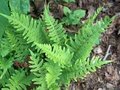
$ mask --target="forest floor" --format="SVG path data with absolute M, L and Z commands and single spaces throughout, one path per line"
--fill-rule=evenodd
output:
M 62 6 L 66 6 L 73 10 L 75 10 L 81 8 L 87 11 L 85 19 L 89 17 L 92 13 L 96 11 L 96 10 L 99 6 L 103 6 L 104 8 L 104 12 L 102 12 L 99 16 L 99 18 L 101 18 L 106 15 L 107 15 L 111 16 L 109 17 L 116 16 L 116 19 L 113 21 L 111 25 L 107 30 L 101 37 L 101 42 L 99 45 L 95 46 L 92 52 L 92 55 L 103 57 L 107 56 L 107 60 L 112 60 L 113 62 L 109 64 L 102 67 L 102 69 L 98 69 L 95 73 L 89 75 L 83 80 L 76 82 L 72 82 L 71 87 L 70 85 L 70 90 L 120 90 L 120 0 L 82 0 L 76 0 L 76 3 L 60 3 L 62 2 L 55 3 L 54 0 L 49 0 L 50 6 L 51 11 L 53 16 L 57 19 L 61 19 L 63 16 Z M 32 17 L 37 18 L 39 17 L 43 10 L 44 4 L 44 0 L 35 0 L 35 3 L 31 2 L 31 11 L 30 13 Z M 69 26 L 69 32 L 73 32 L 73 33 L 77 32 L 77 26 Z M 105 2 L 106 1 L 108 2 Z

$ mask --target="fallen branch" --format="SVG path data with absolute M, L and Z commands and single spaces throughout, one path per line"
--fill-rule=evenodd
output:
M 105 60 L 106 60 L 109 55 L 111 55 L 110 49 L 111 47 L 111 45 L 109 45 L 106 53 L 104 58 L 102 59 Z

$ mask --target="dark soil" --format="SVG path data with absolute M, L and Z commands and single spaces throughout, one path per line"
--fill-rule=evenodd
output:
M 63 16 L 63 12 L 62 10 L 63 6 L 67 6 L 71 9 L 73 10 L 81 8 L 87 10 L 85 19 L 89 17 L 99 6 L 104 6 L 104 12 L 101 13 L 99 17 L 100 18 L 101 18 L 106 15 L 112 16 L 116 16 L 116 18 L 113 22 L 112 24 L 102 36 L 101 39 L 101 43 L 95 47 L 94 47 L 92 55 L 97 55 L 103 58 L 104 57 L 108 54 L 109 54 L 106 59 L 112 60 L 113 62 L 109 64 L 102 67 L 102 69 L 98 69 L 95 73 L 92 74 L 87 76 L 85 80 L 80 81 L 71 83 L 70 90 L 120 90 L 120 0 L 76 0 L 76 3 L 65 3 L 61 2 L 55 3 L 54 0 L 49 0 L 50 5 L 50 9 L 51 11 L 53 16 L 57 19 L 61 19 Z M 36 18 L 40 17 L 41 12 L 42 13 L 44 6 L 44 0 L 35 0 L 35 2 L 32 2 L 31 0 L 31 11 L 30 13 L 32 17 Z M 69 28 L 69 32 L 77 32 L 71 30 L 76 30 L 77 27 L 72 26 Z M 60 1 L 62 0 L 58 0 Z

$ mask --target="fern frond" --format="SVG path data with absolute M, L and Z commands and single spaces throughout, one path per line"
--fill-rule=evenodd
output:
M 62 45 L 65 43 L 67 35 L 66 36 L 65 31 L 61 23 L 57 23 L 59 22 L 53 18 L 50 14 L 49 10 L 49 6 L 45 6 L 44 13 L 44 20 L 49 33 L 49 35 L 48 35 L 50 38 L 50 40 L 57 44 Z
M 38 54 L 35 54 L 31 51 L 30 50 L 31 56 L 30 58 L 32 59 L 29 61 L 30 65 L 31 66 L 29 66 L 31 70 L 30 70 L 35 76 L 32 81 L 35 83 L 33 84 L 39 85 L 36 90 L 47 90 L 47 85 L 45 79 L 46 70 L 43 64 L 43 60 L 39 60 L 41 59 L 36 55 Z
M 62 49 L 62 47 L 58 45 L 54 45 L 52 46 L 48 44 L 40 44 L 36 43 L 36 44 L 46 55 L 50 60 L 54 61 L 54 63 L 57 63 L 63 67 L 66 66 L 68 66 L 69 68 L 71 60 L 73 57 L 73 52 L 72 54 L 68 48 L 67 50 L 64 46 Z
M 73 66 L 66 69 L 63 69 L 61 76 L 59 76 L 60 80 L 59 83 L 61 83 L 67 85 L 71 82 L 70 81 L 74 79 L 75 81 L 80 78 L 81 79 L 83 79 L 89 74 L 96 71 L 97 69 L 102 67 L 102 65 L 110 63 L 112 61 L 103 61 L 98 57 L 94 57 L 90 60 L 91 59 L 83 60 L 78 59 L 75 63 L 75 65 L 73 65 Z
M 10 82 L 9 81 L 9 79 L 14 72 L 14 69 L 12 68 L 11 68 L 7 69 L 7 70 L 3 77 L 2 78 L 1 80 L 0 78 L 0 88 L 1 88 L 5 87 L 6 83 Z M 0 69 L 0 74 L 3 73 Z M 1 87 L 1 85 L 2 85 L 2 86 Z
M 57 82 L 55 81 L 59 80 L 59 76 L 63 73 L 61 73 L 62 69 L 61 68 L 58 64 L 53 62 L 54 61 L 48 61 L 47 65 L 46 63 L 46 68 L 48 72 L 46 74 L 46 80 L 48 87 L 48 88 L 53 87 L 58 87 L 59 86 Z M 54 69 L 53 70 L 53 68 L 54 68 Z
M 39 72 L 43 71 L 43 67 L 42 69 L 43 64 L 43 60 L 40 60 L 40 58 L 30 50 L 31 55 L 30 59 L 31 57 L 31 61 L 29 61 L 30 65 L 29 67 L 31 68 L 31 72 L 37 76 L 38 76 L 37 73 L 41 73 Z
M 44 63 L 43 64 L 43 60 L 40 60 L 39 57 L 35 56 L 37 55 L 35 54 L 31 51 L 30 50 L 31 54 L 31 61 L 29 61 L 32 74 L 33 72 L 35 76 L 36 77 L 32 80 L 35 82 L 33 83 L 41 86 L 37 88 L 41 89 L 40 88 L 45 90 L 45 88 L 49 88 L 51 90 L 50 88 L 52 87 L 53 90 L 56 90 L 54 89 L 53 88 L 54 87 L 55 88 L 59 88 L 57 82 L 56 82 L 59 78 L 60 73 L 61 75 L 61 70 L 62 70 L 60 66 L 59 67 L 58 63 L 54 63 L 53 61 L 48 60 L 48 62 Z
M 74 39 L 70 39 L 70 45 L 68 45 L 68 48 L 72 49 L 70 50 L 75 52 L 74 57 L 74 59 L 77 59 L 75 60 L 79 59 L 83 60 L 84 59 L 85 61 L 88 56 L 89 58 L 89 55 L 93 47 L 99 39 L 101 35 L 102 31 L 103 33 L 107 27 L 111 22 L 111 19 L 109 17 L 105 17 L 103 20 L 99 21 L 98 21 L 94 24 L 92 23 L 91 25 L 91 22 L 84 26 L 82 28 L 79 32 L 79 33 L 75 35 Z
M 34 42 L 43 43 L 47 43 L 48 41 L 48 39 L 44 37 L 46 37 L 46 35 L 44 29 L 44 27 L 41 22 L 41 21 L 34 20 L 34 19 L 27 16 L 23 14 L 15 13 L 17 12 L 12 12 L 11 16 L 6 16 L 8 15 L 2 14 L 0 12 L 0 15 L 6 17 L 9 21 L 14 27 L 15 29 L 16 27 L 17 31 L 22 32 L 25 40 L 26 38 L 28 43 Z
M 9 42 L 6 38 L 2 38 L 0 45 L 0 56 L 5 57 L 7 55 L 11 52 L 13 47 L 9 44 Z
M 94 72 L 98 69 L 96 68 L 101 68 L 102 65 L 110 63 L 112 61 L 101 61 L 103 60 L 98 57 L 93 57 L 90 61 L 90 59 L 85 60 L 87 61 L 82 60 L 78 59 L 80 60 L 77 60 L 73 68 L 73 71 L 77 72 L 75 74 L 75 76 L 81 78 L 82 80 L 85 76 L 86 78 L 86 75 L 92 73 L 90 72 Z
M 15 72 L 11 77 L 9 80 L 9 83 L 5 85 L 7 86 L 1 90 L 5 90 L 7 89 L 12 90 L 27 90 L 26 85 L 29 86 L 31 82 L 30 77 L 31 79 L 31 76 L 29 77 L 30 76 L 26 77 L 25 72 L 26 71 L 15 71 Z
M 12 51 L 14 51 L 15 52 L 14 57 L 15 60 L 18 60 L 23 61 L 29 53 L 28 48 L 30 48 L 30 45 L 26 43 L 28 42 L 22 38 L 21 39 L 22 34 L 18 33 L 15 32 L 13 28 L 12 30 L 7 31 L 9 30 L 7 30 L 5 33 L 7 34 L 5 34 L 7 39 L 9 43 L 12 47 Z
M 13 63 L 12 64 L 12 59 L 11 58 L 9 59 L 0 58 L 0 70 L 2 70 L 2 74 L 1 72 L 0 77 L 1 80 L 6 73 L 9 68 L 11 68 L 11 67 Z

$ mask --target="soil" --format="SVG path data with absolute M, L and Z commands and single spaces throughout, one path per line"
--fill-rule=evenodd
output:
M 116 16 L 116 18 L 112 23 L 111 25 L 101 37 L 101 42 L 99 45 L 95 46 L 93 50 L 92 55 L 96 55 L 102 57 L 103 59 L 106 55 L 107 56 L 106 59 L 110 60 L 114 61 L 113 62 L 109 64 L 104 66 L 100 69 L 99 69 L 94 73 L 89 75 L 83 80 L 76 82 L 72 82 L 69 90 L 120 90 L 120 0 L 76 0 L 76 2 L 74 3 L 65 3 L 61 1 L 63 0 L 58 0 L 61 2 L 54 2 L 54 0 L 49 0 L 50 8 L 51 11 L 53 16 L 57 19 L 61 19 L 63 16 L 63 12 L 62 10 L 63 6 L 66 6 L 73 10 L 81 8 L 86 10 L 86 15 L 85 19 L 89 17 L 99 6 L 103 6 L 104 7 L 104 11 L 100 14 L 98 18 L 101 18 L 106 15 L 107 15 L 111 16 L 109 17 Z M 42 12 L 44 7 L 44 0 L 34 0 L 34 2 L 31 0 L 31 11 L 30 13 L 33 18 L 38 18 Z M 77 28 L 77 26 L 72 26 L 69 28 L 69 32 L 78 32 L 76 31 L 71 31 Z

